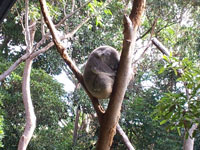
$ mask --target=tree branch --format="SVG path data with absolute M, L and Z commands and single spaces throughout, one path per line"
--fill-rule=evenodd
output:
M 124 18 L 124 35 L 123 48 L 118 69 L 116 78 L 114 83 L 113 90 L 107 110 L 104 117 L 103 116 L 103 121 L 100 127 L 100 135 L 97 144 L 97 150 L 109 150 L 112 144 L 114 135 L 115 135 L 116 129 L 117 124 L 120 117 L 120 113 L 121 107 L 125 92 L 131 77 L 131 65 L 136 38 L 136 34 L 138 27 L 140 23 L 141 17 L 143 13 L 146 1 L 144 0 L 134 0 L 133 5 L 131 13 L 130 18 L 126 16 Z
M 25 12 L 26 10 L 25 17 L 25 40 L 27 47 L 28 45 L 27 51 L 30 53 L 29 49 L 30 51 L 32 46 L 31 41 L 30 32 L 29 28 L 28 17 L 29 14 L 28 9 L 29 1 L 27 0 L 25 0 Z
M 65 51 L 65 47 L 62 44 L 59 38 L 56 34 L 57 31 L 53 23 L 50 18 L 47 7 L 46 6 L 46 1 L 44 0 L 40 0 L 41 9 L 44 17 L 44 19 L 53 37 L 53 40 L 56 46 L 57 50 L 60 54 L 62 58 L 63 58 L 65 62 L 69 67 L 71 69 L 75 76 L 84 88 L 86 91 L 88 95 L 92 101 L 92 103 L 100 119 L 101 117 L 104 112 L 103 108 L 101 106 L 96 98 L 92 96 L 86 88 L 85 83 L 84 85 L 83 77 L 80 71 L 75 64 L 68 55 Z
M 26 122 L 25 129 L 20 139 L 18 146 L 18 150 L 26 150 L 26 149 L 31 138 L 35 129 L 36 125 L 36 118 L 33 105 L 32 103 L 30 89 L 30 76 L 32 64 L 32 60 L 31 59 L 27 59 L 26 62 L 23 75 L 22 88 L 23 101 L 25 109 L 26 118 Z
M 63 58 L 65 62 L 69 67 L 71 69 L 75 76 L 84 88 L 86 92 L 91 100 L 94 108 L 97 113 L 100 124 L 103 117 L 104 111 L 102 107 L 99 103 L 98 99 L 97 99 L 90 94 L 86 87 L 84 83 L 82 74 L 81 73 L 74 63 L 68 55 L 69 54 L 65 53 L 65 49 L 61 42 L 60 41 L 59 37 L 56 34 L 56 30 L 53 23 L 52 22 L 48 13 L 47 6 L 46 8 L 45 0 L 40 0 L 40 3 L 43 15 L 46 23 L 53 37 L 53 40 L 57 48 L 57 50 L 60 54 L 62 58 Z M 75 33 L 80 27 L 84 22 L 88 21 L 89 18 L 86 18 L 85 21 L 78 26 L 72 33 Z
M 3 73 L 0 75 L 0 81 L 4 80 L 6 77 L 6 76 L 10 75 L 10 73 L 16 69 L 20 63 L 29 58 L 29 57 L 33 59 L 34 58 L 38 56 L 40 54 L 46 51 L 54 45 L 54 43 L 52 42 L 48 43 L 46 46 L 41 49 L 37 51 L 34 50 L 38 49 L 38 48 L 42 43 L 42 39 L 37 45 L 33 51 L 35 51 L 34 53 L 27 53 L 25 54 L 21 57 L 14 63 L 10 66 L 8 70 L 7 70 Z M 66 35 L 61 37 L 61 40 L 67 39 L 68 38 L 73 37 L 74 34 L 80 29 L 83 24 L 84 26 L 84 22 L 85 23 L 91 18 L 86 18 L 82 23 L 77 26 L 74 30 Z
M 14 70 L 15 70 L 20 63 L 25 60 L 31 55 L 27 53 L 20 58 L 14 63 L 10 66 L 10 68 L 0 75 L 0 81 L 3 81 L 6 77 L 8 75 Z
M 31 138 L 36 127 L 36 118 L 33 105 L 32 103 L 30 89 L 30 78 L 32 63 L 32 59 L 27 59 L 25 65 L 23 74 L 22 85 L 22 93 L 23 101 L 25 109 L 26 121 L 25 129 L 20 139 L 18 146 L 18 150 L 26 150 L 26 149 Z M 25 0 L 26 13 L 25 16 L 25 37 L 27 46 L 26 53 L 26 54 L 30 54 L 32 51 L 32 44 L 34 37 L 35 30 L 33 27 L 30 31 L 29 29 L 28 20 L 28 16 L 29 0 Z
M 133 147 L 126 134 L 120 126 L 121 125 L 117 124 L 117 130 L 118 132 L 121 136 L 124 142 L 128 149 L 129 150 L 135 150 L 135 148 Z
M 51 42 L 46 45 L 46 46 L 41 49 L 37 51 L 36 51 L 40 46 L 44 41 L 46 38 L 47 34 L 51 35 L 49 34 L 51 33 L 47 33 L 46 35 L 45 33 L 45 37 L 43 37 L 41 41 L 37 43 L 37 45 L 35 46 L 33 51 L 35 51 L 34 53 L 27 53 L 25 54 L 21 57 L 14 63 L 3 73 L 0 76 L 0 81 L 4 80 L 6 77 L 6 76 L 10 75 L 10 73 L 16 69 L 20 63 L 24 61 L 29 58 L 29 57 L 33 59 L 39 55 L 40 54 L 46 51 L 54 45 L 54 42 Z M 61 41 L 62 40 L 73 37 L 76 32 L 88 21 L 89 21 L 90 18 L 86 18 L 83 22 L 78 25 L 74 30 L 66 35 L 61 37 Z
M 152 26 L 141 36 L 136 39 L 137 42 L 138 40 L 143 38 L 144 37 L 150 32 L 151 32 L 151 38 L 154 32 L 157 21 L 157 17 L 154 21 Z
M 166 47 L 160 42 L 156 39 L 158 38 L 154 38 L 153 37 L 152 42 L 164 55 L 169 56 L 170 54 L 170 53 Z
M 77 9 L 64 17 L 60 22 L 55 25 L 55 27 L 57 27 L 64 23 L 65 21 L 77 12 L 84 7 L 89 4 L 92 0 L 91 0 L 87 2 Z

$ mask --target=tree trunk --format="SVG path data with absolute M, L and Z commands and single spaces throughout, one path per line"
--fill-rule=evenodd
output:
M 31 58 L 30 58 L 26 59 L 23 75 L 22 84 L 22 93 L 23 101 L 25 109 L 26 121 L 25 129 L 20 139 L 18 146 L 18 150 L 26 150 L 26 149 L 31 138 L 36 127 L 36 118 L 33 105 L 32 103 L 30 89 L 30 77 L 32 66 L 33 59 Z M 35 30 L 36 29 L 35 26 L 36 25 L 34 21 L 31 21 L 31 25 L 33 25 L 30 31 L 29 26 L 29 21 L 28 17 L 29 13 L 29 0 L 25 0 L 25 39 L 27 48 L 26 49 L 26 54 L 29 55 L 32 51 L 32 45 L 34 40 Z
M 185 133 L 184 142 L 183 146 L 183 150 L 193 150 L 194 142 L 194 138 L 192 138 L 192 135 L 194 131 L 197 127 L 197 124 L 193 124 L 191 128 L 189 129 L 188 134 L 189 134 L 187 138 L 186 137 L 187 133 Z
M 113 89 L 107 110 L 100 125 L 100 133 L 96 149 L 99 150 L 110 150 L 113 140 L 113 138 L 116 132 L 116 127 L 118 123 L 120 117 L 120 113 L 121 107 L 125 92 L 131 77 L 131 70 L 132 66 L 131 66 L 133 55 L 135 44 L 136 38 L 136 34 L 138 27 L 140 24 L 141 17 L 143 13 L 145 6 L 146 1 L 144 0 L 135 0 L 133 3 L 132 11 L 131 12 L 130 17 L 125 16 L 124 19 L 124 35 L 123 48 L 118 69 L 117 74 L 113 88 Z
M 25 109 L 26 117 L 26 123 L 24 132 L 20 139 L 18 146 L 18 150 L 26 150 L 26 149 L 31 138 L 35 129 L 36 125 L 36 117 L 34 112 L 34 108 L 32 103 L 30 89 L 30 75 L 31 71 L 32 61 L 31 59 L 27 59 L 26 62 L 23 75 L 22 87 L 23 101 Z
M 81 108 L 77 107 L 76 112 L 76 116 L 74 126 L 73 139 L 73 145 L 75 145 L 77 140 L 78 132 L 78 126 L 80 113 L 80 109 Z

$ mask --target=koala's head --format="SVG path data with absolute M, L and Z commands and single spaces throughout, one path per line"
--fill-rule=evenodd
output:
M 119 61 L 120 59 L 119 53 L 113 48 L 109 46 L 103 46 L 101 47 L 96 50 L 96 54 L 99 59 L 104 63 L 108 65 L 112 70 L 117 70 Z

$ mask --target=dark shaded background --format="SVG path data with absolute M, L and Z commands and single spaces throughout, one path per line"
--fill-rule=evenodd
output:
M 0 24 L 6 16 L 8 12 L 17 0 L 0 0 Z

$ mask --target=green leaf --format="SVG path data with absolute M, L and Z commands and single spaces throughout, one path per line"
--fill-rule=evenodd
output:
M 163 54 L 163 59 L 167 61 L 168 63 L 169 61 L 169 60 L 168 56 L 164 55 Z
M 111 13 L 110 9 L 105 9 L 104 12 L 106 15 L 112 15 L 112 11 Z
M 178 75 L 177 70 L 174 68 L 172 68 L 176 76 Z
M 102 26 L 103 26 L 102 21 L 102 17 L 101 16 L 97 16 L 96 19 L 96 26 L 99 26 L 97 25 Z
M 164 120 L 160 122 L 160 125 L 166 124 L 165 123 L 169 120 Z
M 161 67 L 158 73 L 158 74 L 162 74 L 165 70 L 165 69 L 164 65 L 163 67 Z
M 93 7 L 92 3 L 89 3 L 88 6 L 90 11 L 93 13 L 95 10 L 94 5 Z
M 177 127 L 177 130 L 180 137 L 181 135 L 180 127 Z

